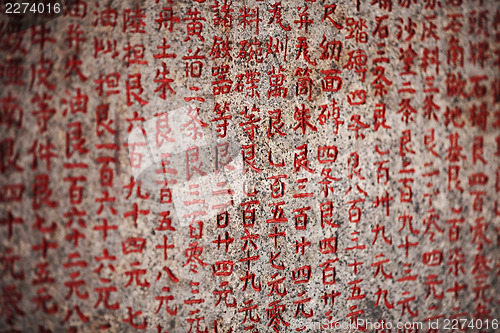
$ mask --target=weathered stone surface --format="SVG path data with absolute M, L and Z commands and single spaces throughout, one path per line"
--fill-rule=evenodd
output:
M 0 326 L 2 332 L 222 332 L 311 331 L 328 322 L 330 330 L 342 331 L 356 319 L 393 324 L 393 333 L 398 323 L 423 324 L 418 332 L 432 332 L 429 322 L 439 321 L 439 331 L 446 331 L 446 319 L 466 319 L 492 333 L 499 318 L 500 144 L 499 10 L 497 1 L 281 1 L 281 21 L 271 1 L 100 1 L 76 1 L 67 6 L 67 14 L 22 32 L 0 34 L 0 234 Z

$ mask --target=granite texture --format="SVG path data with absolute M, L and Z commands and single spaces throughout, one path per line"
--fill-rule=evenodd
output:
M 281 20 L 274 1 L 105 1 L 69 2 L 66 14 L 26 30 L 8 34 L 4 15 L 0 43 L 0 332 L 184 332 L 363 331 L 364 326 L 346 328 L 357 320 L 391 323 L 392 329 L 365 328 L 372 332 L 448 332 L 445 320 L 467 319 L 468 331 L 494 332 L 500 316 L 500 129 L 500 69 L 499 60 L 500 16 L 498 1 L 418 0 L 330 1 L 281 1 Z M 413 329 L 397 328 L 398 323 L 420 325 Z

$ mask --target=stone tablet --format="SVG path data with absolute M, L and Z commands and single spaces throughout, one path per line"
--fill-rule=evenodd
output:
M 493 0 L 297 0 L 283 1 L 177 0 L 9 1 L 2 1 L 0 25 L 0 333 L 150 332 L 154 333 L 321 332 L 499 332 L 500 313 L 500 2 Z

